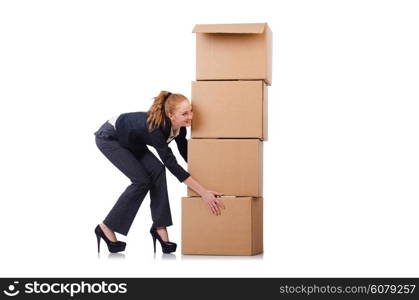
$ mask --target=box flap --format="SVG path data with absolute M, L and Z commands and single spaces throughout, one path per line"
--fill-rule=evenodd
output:
M 195 33 L 222 33 L 253 34 L 261 34 L 265 32 L 266 23 L 245 23 L 241 24 L 196 24 L 192 32 Z

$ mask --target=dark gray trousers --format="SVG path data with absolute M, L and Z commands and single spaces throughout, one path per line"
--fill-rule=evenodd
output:
M 165 167 L 153 153 L 144 144 L 144 153 L 140 156 L 135 155 L 130 151 L 120 145 L 117 139 L 114 127 L 106 121 L 95 134 L 96 144 L 100 151 L 123 173 L 131 180 L 131 183 L 121 195 L 103 222 L 106 225 L 112 230 L 126 236 L 143 200 L 150 190 L 150 206 L 153 225 L 157 227 L 163 227 L 172 225 L 172 221 L 168 195 L 166 178 Z

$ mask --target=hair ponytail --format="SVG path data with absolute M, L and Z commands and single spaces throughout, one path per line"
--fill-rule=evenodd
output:
M 177 104 L 188 99 L 181 94 L 173 94 L 167 91 L 161 91 L 158 96 L 154 97 L 154 101 L 148 112 L 149 115 L 147 119 L 148 128 L 151 131 L 159 127 L 164 126 L 166 122 L 166 118 L 169 114 L 173 112 Z

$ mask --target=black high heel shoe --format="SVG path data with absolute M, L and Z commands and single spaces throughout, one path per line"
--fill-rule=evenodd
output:
M 99 225 L 97 225 L 97 227 L 95 229 L 95 233 L 97 238 L 98 248 L 98 254 L 100 251 L 100 242 L 101 238 L 103 238 L 107 245 L 109 252 L 114 253 L 120 252 L 125 250 L 126 244 L 126 243 L 121 241 L 113 242 L 106 237 L 106 236 Z
M 156 239 L 159 241 L 162 249 L 163 253 L 168 253 L 175 252 L 177 247 L 177 244 L 172 242 L 164 242 L 158 233 L 156 228 L 151 226 L 150 233 L 152 235 L 154 248 L 154 253 L 156 253 Z

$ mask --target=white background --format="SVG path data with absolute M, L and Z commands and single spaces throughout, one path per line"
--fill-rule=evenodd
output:
M 1 115 L 0 276 L 126 276 L 130 277 L 191 276 L 215 277 L 244 276 L 284 277 L 321 276 L 419 276 L 418 205 L 419 197 L 419 88 L 419 7 L 416 1 L 217 1 L 0 1 L 0 109 Z M 254 23 L 267 22 L 273 32 L 273 81 L 269 91 L 269 141 L 264 144 L 265 253 L 255 257 L 201 257 L 153 254 L 151 237 L 148 232 L 151 222 L 147 195 L 127 237 L 117 236 L 128 243 L 125 254 L 110 256 L 102 243 L 101 257 L 97 256 L 94 228 L 105 216 L 129 182 L 96 148 L 93 133 L 107 118 L 123 112 L 146 110 L 160 90 L 179 92 L 190 98 L 191 81 L 195 78 L 195 36 L 191 31 L 196 23 Z M 169 230 L 170 238 L 180 244 L 180 198 L 186 195 L 186 187 L 168 172 L 168 181 L 174 224 Z M 186 167 L 173 142 L 172 147 L 182 165 Z

